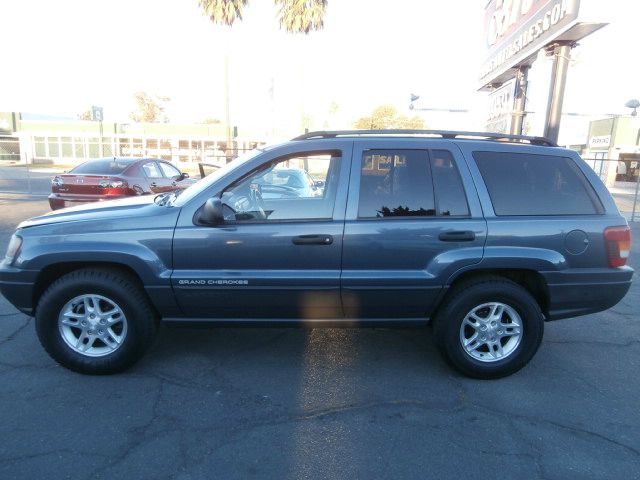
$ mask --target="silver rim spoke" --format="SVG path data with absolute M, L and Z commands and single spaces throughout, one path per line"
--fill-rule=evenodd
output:
M 128 323 L 123 311 L 112 299 L 96 294 L 86 294 L 73 298 L 61 309 L 58 319 L 58 329 L 65 343 L 74 351 L 85 356 L 97 357 L 110 354 L 119 348 L 126 337 L 128 329 Z
M 459 338 L 465 353 L 474 359 L 483 362 L 493 362 L 504 359 L 512 355 L 519 345 L 522 338 L 522 322 L 521 318 L 515 309 L 506 304 L 498 302 L 489 302 L 475 307 L 467 314 L 461 324 Z

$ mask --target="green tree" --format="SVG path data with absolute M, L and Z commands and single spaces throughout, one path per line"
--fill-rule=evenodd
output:
M 323 26 L 323 20 L 328 2 L 327 0 L 274 0 L 278 8 L 278 18 L 281 28 L 291 33 L 307 33 L 311 31 L 320 30 Z M 204 14 L 215 24 L 232 26 L 237 20 L 241 21 L 244 10 L 249 0 L 198 0 Z
M 388 105 L 383 105 L 374 109 L 371 115 L 363 117 L 357 120 L 354 125 L 358 129 L 424 129 L 425 125 L 423 119 L 416 115 L 409 117 L 405 115 L 398 115 L 396 107 Z
M 152 95 L 142 91 L 134 93 L 134 97 L 136 108 L 130 115 L 131 119 L 136 122 L 167 122 L 168 119 L 165 113 L 166 103 L 170 101 L 170 98 L 165 96 Z

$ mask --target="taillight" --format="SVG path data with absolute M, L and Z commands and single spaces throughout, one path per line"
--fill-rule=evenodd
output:
M 631 245 L 631 234 L 629 226 L 620 226 L 618 227 L 609 227 L 605 229 L 604 234 L 609 265 L 612 267 L 619 267 L 625 265 L 629 256 L 630 247 Z
M 101 180 L 98 184 L 99 187 L 104 188 L 124 188 L 128 185 L 127 184 L 124 180 L 108 179 L 110 180 Z

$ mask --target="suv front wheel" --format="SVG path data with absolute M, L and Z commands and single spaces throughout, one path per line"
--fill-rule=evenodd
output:
M 122 271 L 96 268 L 77 270 L 62 277 L 53 283 L 42 296 L 36 308 L 36 329 L 40 342 L 52 358 L 62 365 L 77 372 L 89 374 L 107 374 L 119 372 L 127 368 L 140 358 L 153 340 L 157 325 L 157 318 L 144 292 L 133 278 Z
M 525 366 L 537 351 L 543 336 L 543 318 L 538 304 L 528 291 L 516 283 L 501 277 L 483 277 L 473 281 L 463 283 L 455 287 L 439 310 L 434 321 L 434 333 L 439 347 L 447 359 L 462 373 L 471 377 L 484 379 L 499 378 L 512 374 Z

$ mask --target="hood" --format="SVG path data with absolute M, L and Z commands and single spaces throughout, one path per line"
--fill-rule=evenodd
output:
M 33 226 L 55 224 L 68 222 L 89 221 L 97 222 L 119 218 L 128 217 L 134 217 L 158 215 L 173 207 L 160 206 L 155 204 L 154 199 L 154 195 L 144 195 L 115 200 L 94 202 L 69 208 L 62 209 L 50 212 L 41 216 L 34 217 L 19 224 L 18 228 L 27 228 Z

